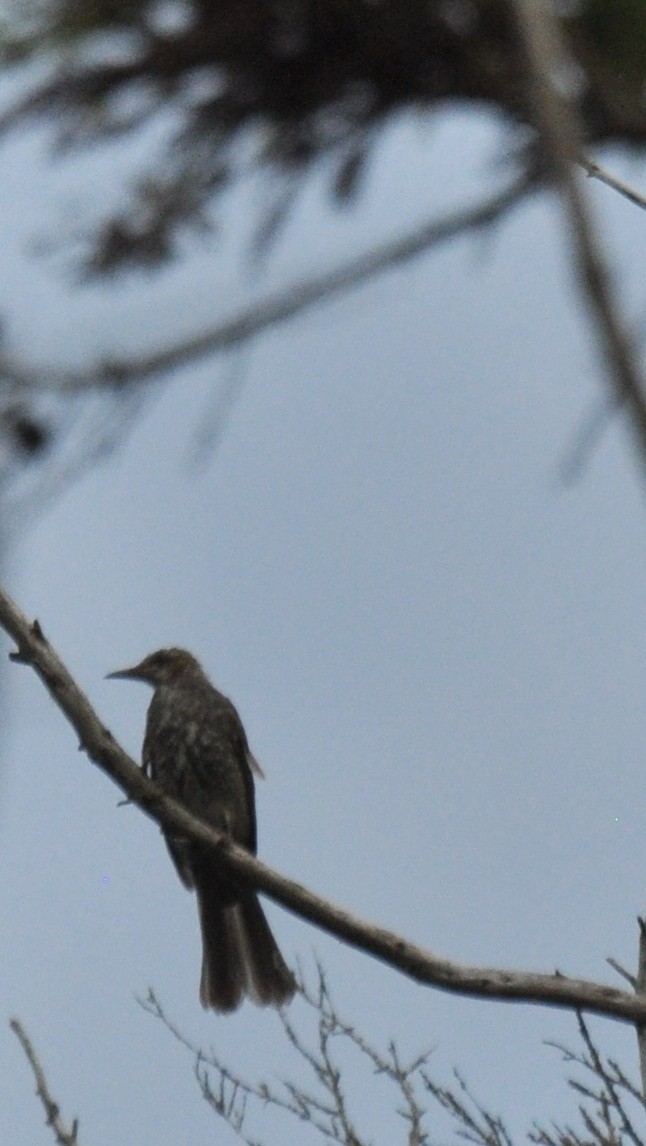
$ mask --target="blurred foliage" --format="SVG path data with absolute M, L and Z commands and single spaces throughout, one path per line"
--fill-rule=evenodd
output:
M 244 170 L 272 169 L 282 189 L 259 228 L 263 242 L 270 239 L 289 209 L 300 177 L 325 156 L 329 161 L 331 195 L 345 203 L 358 194 L 368 158 L 383 125 L 402 110 L 423 115 L 455 106 L 492 109 L 512 128 L 527 120 L 522 69 L 505 0 L 257 0 L 36 0 L 29 4 L 15 0 L 6 7 L 0 40 L 5 69 L 22 76 L 20 98 L 0 116 L 3 131 L 39 118 L 49 126 L 59 147 L 76 147 L 139 131 L 162 113 L 174 125 L 164 154 L 124 195 L 120 208 L 98 226 L 88 253 L 86 272 L 98 275 L 129 267 L 156 267 L 175 253 L 182 228 L 210 228 L 217 193 L 232 185 Z M 555 5 L 567 33 L 589 143 L 617 142 L 641 148 L 646 136 L 646 3 L 642 0 L 562 0 Z M 531 148 L 524 150 L 523 163 L 532 164 Z
M 6 0 L 0 12 L 0 138 L 38 123 L 52 142 L 54 155 L 128 139 L 130 168 L 114 149 L 113 207 L 96 207 L 91 224 L 71 217 L 60 242 L 79 250 L 82 275 L 91 278 L 159 268 L 184 250 L 186 235 L 217 231 L 219 196 L 250 175 L 261 175 L 265 201 L 254 222 L 256 249 L 266 248 L 286 220 L 307 174 L 316 168 L 324 173 L 334 206 L 359 200 L 368 162 L 385 126 L 401 113 L 425 118 L 456 108 L 499 118 L 501 145 L 523 195 L 547 180 L 531 124 L 523 68 L 507 0 L 35 0 Z M 119 412 L 137 387 L 115 385 L 114 372 L 98 369 L 93 384 L 64 377 L 65 370 L 46 368 L 34 385 L 31 363 L 11 354 L 0 327 L 0 492 L 16 487 L 54 457 L 73 431 L 79 443 L 76 470 L 81 471 L 123 434 L 128 419 Z M 588 148 L 613 143 L 640 150 L 646 140 L 646 0 L 553 0 L 569 49 L 571 65 L 557 75 L 579 102 Z M 88 401 L 95 420 L 87 428 L 85 394 L 95 391 Z M 77 396 L 85 403 L 71 416 Z M 62 484 L 47 479 L 48 492 Z M 136 362 L 126 377 L 136 379 Z

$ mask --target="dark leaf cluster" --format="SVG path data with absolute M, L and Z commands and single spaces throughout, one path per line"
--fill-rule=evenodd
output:
M 489 110 L 514 127 L 528 122 L 523 67 L 506 0 L 273 0 L 41 0 L 38 4 L 9 7 L 0 41 L 6 66 L 23 72 L 22 95 L 0 118 L 4 130 L 26 121 L 44 120 L 61 147 L 78 146 L 140 131 L 162 113 L 173 126 L 164 152 L 124 195 L 121 207 L 102 223 L 92 240 L 86 270 L 98 275 L 133 266 L 154 268 L 175 254 L 182 232 L 213 227 L 213 206 L 218 194 L 252 169 L 277 173 L 281 189 L 260 225 L 261 240 L 270 238 L 288 211 L 296 184 L 315 164 L 325 160 L 331 194 L 338 203 L 357 195 L 370 153 L 384 125 L 399 112 L 427 115 L 452 106 Z M 642 96 L 646 74 L 646 8 L 641 0 L 571 0 L 560 5 L 589 141 L 642 145 L 646 137 L 646 110 Z M 534 162 L 530 147 L 523 153 L 526 164 Z

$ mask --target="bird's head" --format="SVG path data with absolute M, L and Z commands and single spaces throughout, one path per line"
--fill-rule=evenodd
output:
M 150 654 L 134 667 L 116 671 L 108 674 L 107 679 L 124 679 L 142 681 L 150 684 L 154 687 L 165 684 L 172 684 L 181 676 L 188 671 L 200 671 L 199 662 L 188 652 L 178 648 L 161 649 Z

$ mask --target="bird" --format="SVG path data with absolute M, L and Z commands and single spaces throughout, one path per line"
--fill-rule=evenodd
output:
M 166 794 L 181 802 L 189 811 L 255 855 L 257 838 L 253 773 L 264 776 L 250 749 L 243 724 L 232 702 L 214 687 L 195 656 L 181 648 L 163 648 L 145 657 L 137 666 L 109 673 L 107 678 L 140 681 L 153 686 L 153 696 L 148 711 L 142 754 L 142 768 Z M 211 850 L 168 829 L 162 829 L 169 852 L 183 884 L 196 892 L 202 939 L 202 965 L 199 997 L 203 1007 L 222 1013 L 234 1012 L 246 996 L 260 1006 L 283 1006 L 292 1000 L 296 987 L 294 978 L 284 960 L 254 890 L 222 867 Z

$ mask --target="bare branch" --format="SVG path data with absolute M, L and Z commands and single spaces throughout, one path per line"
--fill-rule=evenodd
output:
M 249 1101 L 279 1110 L 309 1125 L 329 1141 L 337 1141 L 335 1134 L 339 1124 L 336 1107 L 325 1093 L 324 1080 L 324 1069 L 317 1056 L 317 1052 L 309 1049 L 300 1036 L 281 1014 L 285 1031 L 290 1041 L 323 1089 L 323 1096 L 316 1095 L 300 1086 L 285 1081 L 283 1089 L 274 1088 L 263 1082 L 255 1083 L 228 1067 L 213 1050 L 203 1051 L 189 1041 L 169 1018 L 153 991 L 149 990 L 147 998 L 139 1000 L 144 1009 L 160 1020 L 177 1040 L 194 1056 L 196 1078 L 203 1097 L 216 1113 L 226 1121 L 247 1146 L 252 1146 L 253 1140 L 246 1133 L 245 1124 Z M 310 1005 L 317 1006 L 303 989 L 303 985 L 299 982 L 299 988 Z M 320 1011 L 321 1022 L 324 1014 Z
M 607 957 L 606 962 L 636 990 L 637 988 L 637 980 L 635 976 L 626 969 L 621 966 L 613 957 Z
M 493 1115 L 477 1101 L 467 1084 L 458 1071 L 454 1069 L 454 1076 L 458 1085 L 458 1091 L 436 1084 L 428 1075 L 426 1071 L 422 1072 L 426 1087 L 442 1108 L 447 1111 L 460 1128 L 460 1137 L 477 1146 L 513 1146 L 509 1132 L 500 1116 Z
M 305 1035 L 282 1011 L 280 1015 L 285 1034 L 311 1079 L 309 1085 L 294 1081 L 252 1083 L 212 1051 L 205 1052 L 190 1043 L 167 1017 L 155 995 L 150 991 L 147 1000 L 140 1000 L 145 1009 L 161 1020 L 174 1037 L 195 1056 L 196 1072 L 202 1095 L 217 1114 L 225 1120 L 247 1146 L 258 1146 L 247 1129 L 247 1115 L 253 1109 L 271 1107 L 310 1127 L 332 1146 L 365 1146 L 367 1140 L 356 1128 L 349 1112 L 348 1091 L 341 1062 L 347 1062 L 344 1050 L 349 1045 L 358 1050 L 360 1062 L 374 1074 L 384 1076 L 404 1100 L 404 1106 L 396 1111 L 406 1124 L 408 1146 L 425 1146 L 429 1140 L 423 1124 L 425 1112 L 420 1093 L 426 1089 L 422 1069 L 428 1062 L 429 1054 L 419 1055 L 409 1063 L 402 1063 L 393 1043 L 385 1053 L 376 1049 L 352 1026 L 340 1018 L 331 999 L 323 969 L 319 964 L 317 989 L 309 988 L 301 974 L 297 977 L 300 997 L 317 1019 L 315 1032 Z
M 552 974 L 464 966 L 448 960 L 414 944 L 397 934 L 363 920 L 273 870 L 162 793 L 116 742 L 45 637 L 39 623 L 26 618 L 4 590 L 0 589 L 0 624 L 17 644 L 19 650 L 11 654 L 12 660 L 31 665 L 80 738 L 81 748 L 146 814 L 166 828 L 212 848 L 223 865 L 297 915 L 312 922 L 347 943 L 379 959 L 417 981 L 455 993 L 484 998 L 519 1001 L 595 1012 L 630 1022 L 646 1023 L 646 999 L 607 985 Z
M 569 1126 L 553 1125 L 550 1129 L 536 1124 L 529 1136 L 531 1141 L 542 1146 L 622 1146 L 625 1142 L 635 1146 L 644 1146 L 644 1138 L 639 1134 L 629 1111 L 629 1102 L 635 1104 L 641 1118 L 646 1106 L 641 1094 L 614 1060 L 605 1058 L 594 1042 L 583 1016 L 577 1015 L 579 1033 L 584 1049 L 573 1051 L 558 1043 L 547 1042 L 561 1053 L 565 1062 L 583 1070 L 583 1076 L 569 1076 L 568 1085 L 582 1100 L 578 1107 L 585 1134 Z
M 393 1040 L 385 1050 L 373 1045 L 355 1027 L 339 1016 L 329 991 L 324 971 L 319 964 L 316 988 L 309 986 L 301 970 L 298 975 L 299 996 L 316 1019 L 316 1030 L 303 1033 L 305 1025 L 303 1008 L 298 1008 L 294 1023 L 285 1011 L 279 1014 L 286 1034 L 312 1086 L 296 1081 L 250 1083 L 237 1069 L 212 1051 L 203 1052 L 188 1042 L 167 1017 L 152 993 L 143 1005 L 166 1025 L 171 1032 L 196 1058 L 202 1072 L 200 1083 L 203 1095 L 247 1146 L 259 1146 L 248 1125 L 252 1115 L 270 1107 L 307 1124 L 333 1146 L 361 1146 L 364 1139 L 344 1121 L 349 1066 L 348 1047 L 358 1050 L 358 1066 L 393 1085 L 399 1102 L 395 1110 L 406 1126 L 406 1146 L 426 1146 L 447 1140 L 427 1128 L 431 1118 L 429 1095 L 450 1118 L 457 1140 L 477 1146 L 514 1146 L 504 1119 L 479 1101 L 459 1071 L 453 1070 L 453 1082 L 446 1087 L 431 1076 L 431 1052 L 427 1051 L 405 1062 Z M 572 1049 L 557 1043 L 546 1043 L 559 1051 L 570 1072 L 566 1082 L 576 1097 L 581 1126 L 533 1123 L 528 1141 L 544 1146 L 646 1146 L 638 1131 L 646 1106 L 639 1091 L 614 1060 L 606 1058 L 597 1047 L 580 1012 L 576 1015 L 581 1046 Z M 235 1093 L 236 1105 L 227 1101 Z M 388 1139 L 396 1139 L 389 1127 Z
M 614 1110 L 619 1119 L 621 1132 L 636 1146 L 643 1146 L 643 1142 L 636 1132 L 620 1096 L 620 1088 L 626 1089 L 626 1080 L 612 1061 L 606 1062 L 594 1043 L 583 1016 L 579 1012 L 577 1016 L 580 1035 L 588 1054 L 588 1061 L 595 1076 L 603 1085 L 604 1093 L 599 1099 L 599 1105 L 605 1110 L 610 1109 Z M 639 1095 L 639 1100 L 642 1111 L 646 1108 L 643 1098 Z M 630 1095 L 635 1098 L 635 1088 L 631 1086 Z
M 636 975 L 631 974 L 612 958 L 608 958 L 607 962 L 623 977 L 631 984 L 637 996 L 646 998 L 646 921 L 638 916 L 639 936 L 638 970 Z M 640 1097 L 643 1103 L 646 1098 L 646 1024 L 638 1023 L 636 1029 L 640 1066 L 641 1083 L 642 1088 Z M 580 1025 L 583 1020 L 579 1017 Z M 625 1085 L 629 1089 L 627 1081 Z
M 646 400 L 642 389 L 643 381 L 634 343 L 619 313 L 611 285 L 609 272 L 582 187 L 574 166 L 580 159 L 580 128 L 575 110 L 558 92 L 552 81 L 553 73 L 566 59 L 552 7 L 537 0 L 508 0 L 510 10 L 515 19 L 526 62 L 529 98 L 545 154 L 559 182 L 569 222 L 573 252 L 581 285 L 608 367 L 615 400 L 619 404 L 627 404 L 635 432 L 642 466 L 646 469 Z
M 36 1094 L 40 1099 L 46 1115 L 46 1123 L 51 1126 L 54 1132 L 56 1141 L 61 1146 L 79 1146 L 78 1133 L 78 1120 L 74 1119 L 69 1129 L 61 1118 L 58 1104 L 52 1098 L 43 1069 L 31 1042 L 19 1020 L 14 1018 L 9 1024 L 19 1040 L 35 1077 L 36 1085 Z
M 580 155 L 577 161 L 590 177 L 598 180 L 616 191 L 635 205 L 646 210 L 646 197 L 624 182 L 611 174 L 594 161 Z
M 83 371 L 26 366 L 11 360 L 5 351 L 0 358 L 0 373 L 22 392 L 53 391 L 59 393 L 79 393 L 94 389 L 119 391 L 167 375 L 178 367 L 246 344 L 265 331 L 290 320 L 321 302 L 353 289 L 379 274 L 397 267 L 432 248 L 465 233 L 479 230 L 493 223 L 522 198 L 531 188 L 525 176 L 476 206 L 466 207 L 445 218 L 434 219 L 404 236 L 356 258 L 329 272 L 295 285 L 249 307 L 214 328 L 148 356 L 98 362 Z
M 639 945 L 638 968 L 636 980 L 635 991 L 638 997 L 646 998 L 646 924 L 643 918 L 639 918 Z M 636 1029 L 640 1066 L 642 1093 L 646 1098 L 646 1024 L 641 1023 L 636 1025 Z

